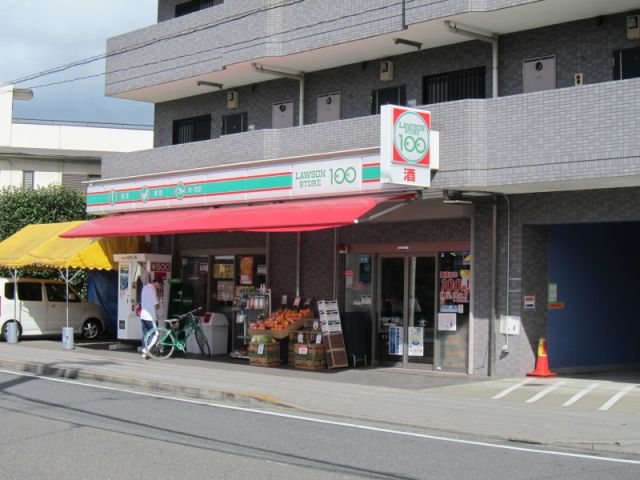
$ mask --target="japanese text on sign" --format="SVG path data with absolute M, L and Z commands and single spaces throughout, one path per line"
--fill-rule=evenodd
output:
M 441 285 L 440 294 L 440 301 L 443 303 L 448 300 L 458 303 L 469 303 L 469 283 L 468 279 L 460 278 L 458 272 L 440 272 Z

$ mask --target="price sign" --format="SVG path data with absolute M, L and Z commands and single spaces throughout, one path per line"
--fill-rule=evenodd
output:
M 264 354 L 264 350 L 265 346 L 264 344 L 260 344 L 258 345 L 258 349 L 257 351 L 258 355 L 262 355 Z

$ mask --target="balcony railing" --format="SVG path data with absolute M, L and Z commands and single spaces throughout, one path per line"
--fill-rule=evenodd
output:
M 427 107 L 432 113 L 432 127 L 440 133 L 440 171 L 432 183 L 435 188 L 490 190 L 511 185 L 532 185 L 548 182 L 561 182 L 640 175 L 640 121 L 638 113 L 640 105 L 640 78 L 488 99 L 473 99 L 435 104 Z M 135 153 L 108 155 L 103 162 L 103 175 L 105 179 L 309 155 L 375 147 L 379 146 L 380 116 L 371 116 L 276 130 L 261 130 L 226 136 L 213 140 L 163 147 Z

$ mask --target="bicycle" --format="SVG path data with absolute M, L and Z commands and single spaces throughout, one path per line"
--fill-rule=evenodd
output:
M 209 358 L 211 354 L 210 347 L 206 337 L 195 316 L 196 313 L 202 310 L 202 307 L 196 309 L 171 319 L 164 320 L 165 326 L 156 326 L 147 332 L 144 338 L 144 343 L 150 357 L 160 360 L 169 358 L 176 349 L 185 353 L 187 339 L 191 334 L 195 334 L 195 339 L 202 354 Z M 184 320 L 184 324 L 180 328 L 180 322 Z

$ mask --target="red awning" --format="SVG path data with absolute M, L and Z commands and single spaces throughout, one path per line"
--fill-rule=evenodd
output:
M 64 233 L 59 236 L 67 238 L 179 234 L 230 231 L 283 232 L 318 230 L 343 226 L 351 224 L 382 202 L 390 200 L 406 200 L 408 195 L 393 196 L 376 196 L 343 197 L 327 199 L 302 201 L 289 201 L 282 203 L 234 207 L 207 208 L 123 214 L 96 219 Z

